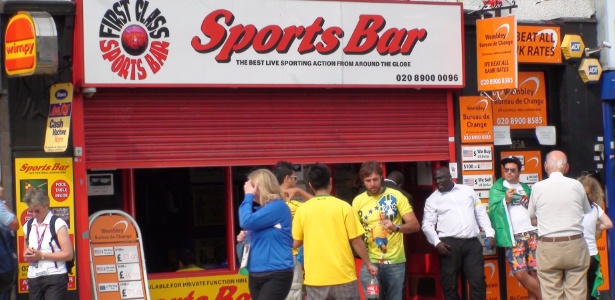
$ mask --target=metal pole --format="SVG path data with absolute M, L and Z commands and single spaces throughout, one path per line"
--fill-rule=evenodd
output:
M 615 184 L 614 179 L 615 163 L 614 150 L 611 145 L 614 143 L 613 124 L 613 103 L 609 101 L 603 101 L 603 118 L 604 140 L 604 148 L 605 176 L 606 188 L 605 192 L 606 198 L 606 214 L 613 220 L 615 216 Z M 607 245 L 609 274 L 609 286 L 613 287 L 615 283 L 615 230 L 607 230 Z M 610 299 L 615 299 L 615 288 L 611 288 L 609 292 L 610 294 Z

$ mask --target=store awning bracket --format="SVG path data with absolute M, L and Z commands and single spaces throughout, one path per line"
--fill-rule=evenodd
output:
M 495 12 L 495 17 L 497 17 L 501 16 L 501 11 L 504 10 L 508 9 L 509 10 L 509 14 L 511 14 L 513 9 L 518 7 L 518 6 L 515 1 L 510 2 L 506 0 L 504 0 L 507 4 L 508 5 L 503 5 L 501 1 L 498 1 L 499 3 L 495 5 L 488 4 L 488 3 L 484 1 L 485 5 L 481 8 L 477 10 L 471 12 L 467 15 L 480 15 L 483 19 L 485 14 L 491 12 Z

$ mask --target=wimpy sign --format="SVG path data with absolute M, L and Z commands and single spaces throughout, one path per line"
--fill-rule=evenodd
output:
M 207 85 L 331 85 L 366 86 L 393 85 L 401 87 L 460 87 L 464 85 L 462 20 L 462 6 L 458 3 L 415 3 L 409 2 L 383 3 L 322 1 L 246 0 L 186 0 L 181 2 L 158 0 L 103 0 L 99 1 L 84 1 L 84 37 L 85 85 L 111 85 L 137 84 Z

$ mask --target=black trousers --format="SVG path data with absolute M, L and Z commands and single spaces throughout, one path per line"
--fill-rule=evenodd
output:
M 66 299 L 67 295 L 68 283 L 68 277 L 66 273 L 62 274 L 41 276 L 36 278 L 28 278 L 29 300 L 62 300 Z
M 284 300 L 287 296 L 291 288 L 293 276 L 293 269 L 290 270 L 274 272 L 268 275 L 262 276 L 257 276 L 249 275 L 249 280 L 248 285 L 251 297 L 254 300 Z
M 445 300 L 460 300 L 458 281 L 459 276 L 462 271 L 470 286 L 470 300 L 486 300 L 486 284 L 484 272 L 484 258 L 482 252 L 482 245 L 478 238 L 464 239 L 445 237 L 440 240 L 451 246 L 449 255 L 440 255 L 440 270 L 441 274 L 440 278 Z

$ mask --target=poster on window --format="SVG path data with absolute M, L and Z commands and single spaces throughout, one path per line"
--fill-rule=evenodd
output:
M 62 219 L 67 223 L 70 240 L 75 246 L 74 237 L 75 232 L 74 219 L 74 195 L 73 172 L 73 161 L 71 157 L 63 158 L 19 158 L 15 159 L 15 182 L 16 204 L 15 211 L 19 219 L 22 229 L 17 231 L 17 236 L 18 240 L 17 247 L 19 269 L 18 276 L 18 293 L 28 293 L 28 287 L 27 276 L 29 264 L 23 257 L 25 236 L 23 228 L 26 226 L 26 222 L 35 216 L 29 209 L 24 200 L 27 193 L 35 189 L 39 189 L 47 193 L 50 201 L 49 208 L 50 212 Z M 69 275 L 68 290 L 76 290 L 77 270 L 76 265 L 73 269 L 73 274 Z

